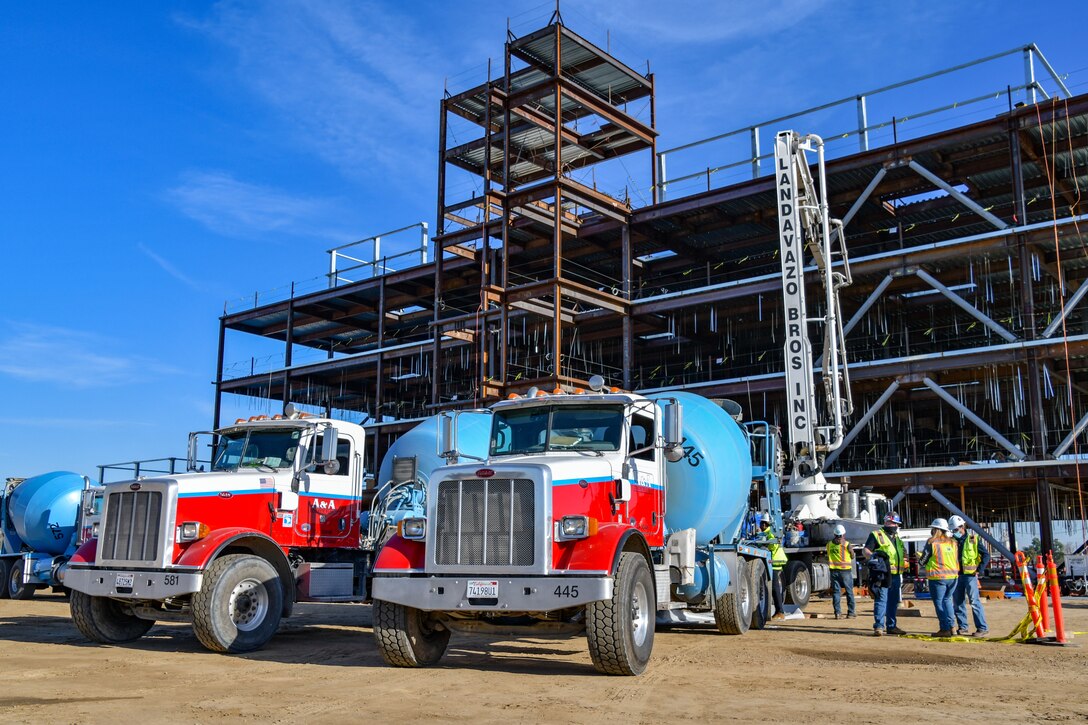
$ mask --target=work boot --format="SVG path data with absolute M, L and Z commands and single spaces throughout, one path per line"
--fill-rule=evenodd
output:
M 834 615 L 834 619 L 837 620 L 844 618 L 840 613 L 836 612 Z
M 783 620 L 786 618 L 785 617 L 784 613 L 780 612 L 776 612 L 771 618 L 773 620 Z
M 948 638 L 953 636 L 952 630 L 948 629 L 943 629 L 931 636 L 938 638 Z
M 873 636 L 876 637 L 880 637 L 884 636 L 885 633 L 883 629 L 878 628 L 873 630 Z
M 897 627 L 892 627 L 887 630 L 888 635 L 904 635 L 909 634 L 896 626 Z
M 856 613 L 849 613 L 847 616 L 848 619 L 853 619 L 857 618 L 857 617 Z
M 971 636 L 978 638 L 986 637 L 990 634 L 988 630 L 978 630 Z
M 955 631 L 956 636 L 968 636 L 969 632 L 966 628 L 959 628 Z

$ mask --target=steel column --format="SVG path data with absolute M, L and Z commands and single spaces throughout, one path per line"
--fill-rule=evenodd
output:
M 225 332 L 226 328 L 225 319 L 226 310 L 224 308 L 224 317 L 220 317 L 215 385 L 215 397 L 213 409 L 213 419 L 212 430 L 218 429 L 220 425 L 222 393 L 224 356 L 225 346 Z
M 843 333 L 844 337 L 857 325 L 870 308 L 879 298 L 891 283 L 893 279 L 891 275 L 886 275 L 869 296 L 863 303 L 843 328 Z

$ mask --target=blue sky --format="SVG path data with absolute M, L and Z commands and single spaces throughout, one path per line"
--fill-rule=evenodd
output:
M 183 454 L 186 433 L 211 424 L 217 324 L 225 303 L 300 281 L 315 286 L 333 246 L 423 220 L 434 223 L 438 99 L 446 80 L 455 91 L 483 80 L 489 55 L 499 68 L 508 15 L 517 34 L 545 24 L 552 7 L 534 2 L 298 2 L 6 3 L 0 13 L 0 135 L 0 227 L 5 287 L 0 314 L 0 476 L 27 476 L 61 468 L 95 476 L 97 464 Z M 663 15 L 660 3 L 630 0 L 623 3 L 567 2 L 562 9 L 565 23 L 641 69 L 648 58 L 657 76 L 659 132 L 665 148 L 1035 41 L 1078 94 L 1088 90 L 1083 3 L 921 2 L 674 2 Z M 955 101 L 1022 78 L 1022 62 L 1016 58 L 968 78 L 929 86 L 924 99 Z M 619 182 L 645 194 L 649 156 L 626 160 Z M 278 352 L 232 335 L 227 347 L 227 364 Z M 266 403 L 229 400 L 223 420 L 268 409 Z M 920 99 L 906 92 L 901 100 L 909 115 Z M 687 161 L 692 168 L 718 162 L 697 157 Z

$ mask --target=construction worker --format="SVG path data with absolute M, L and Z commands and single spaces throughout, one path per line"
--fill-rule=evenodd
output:
M 991 556 L 985 547 L 980 546 L 980 537 L 976 532 L 967 530 L 965 519 L 955 514 L 949 521 L 959 552 L 960 573 L 953 594 L 953 601 L 958 635 L 968 635 L 967 606 L 970 602 L 975 628 L 974 637 L 983 637 L 988 635 L 988 628 L 980 596 L 978 574 L 988 566 Z
M 886 586 L 869 586 L 874 603 L 874 636 L 882 636 L 886 634 L 902 635 L 907 633 L 897 627 L 897 611 L 901 596 L 902 582 L 902 574 L 906 568 L 907 560 L 904 544 L 897 534 L 902 521 L 896 513 L 890 512 L 883 518 L 883 526 L 869 535 L 864 548 L 865 557 L 881 557 L 886 563 L 888 574 Z
M 826 545 L 832 586 L 832 600 L 835 619 L 843 618 L 841 611 L 841 591 L 845 590 L 848 602 L 847 618 L 856 618 L 854 589 L 854 559 L 851 545 L 845 538 L 845 528 L 841 523 L 833 527 L 834 539 Z
M 778 539 L 773 530 L 770 515 L 765 513 L 760 516 L 759 524 L 760 530 L 756 538 L 765 542 L 772 558 L 772 597 L 775 607 L 775 613 L 771 619 L 779 620 L 785 618 L 782 578 L 782 570 L 787 561 L 786 555 Z
M 919 562 L 925 571 L 930 593 L 939 622 L 940 630 L 932 636 L 939 637 L 951 637 L 954 618 L 953 594 L 960 572 L 958 547 L 951 535 L 949 523 L 943 518 L 935 518 L 931 524 L 931 536 L 924 548 Z

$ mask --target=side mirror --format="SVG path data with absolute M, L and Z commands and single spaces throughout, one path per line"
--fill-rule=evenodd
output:
M 336 456 L 338 436 L 338 432 L 336 428 L 332 426 L 325 427 L 322 441 L 321 458 L 321 463 L 327 467 L 328 462 L 336 462 Z
M 437 437 L 437 454 L 442 457 L 449 458 L 453 456 L 456 449 L 456 431 L 455 420 L 453 416 L 444 413 L 439 415 Z
M 685 456 L 682 447 L 684 438 L 683 434 L 682 407 L 680 403 L 671 399 L 663 408 L 663 435 L 665 439 L 665 457 L 670 462 L 677 462 Z

